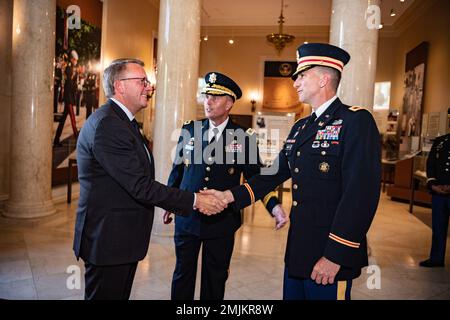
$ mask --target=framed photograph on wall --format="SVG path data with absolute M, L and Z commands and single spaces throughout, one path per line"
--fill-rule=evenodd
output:
M 419 150 L 420 146 L 418 142 L 421 134 L 421 118 L 423 106 L 424 89 L 425 83 L 426 65 L 428 53 L 428 42 L 423 42 L 412 50 L 406 54 L 406 58 L 404 80 L 404 90 L 402 114 L 401 125 L 401 143 L 400 150 L 406 153 L 410 153 Z

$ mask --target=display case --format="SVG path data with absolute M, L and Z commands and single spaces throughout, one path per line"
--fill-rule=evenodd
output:
M 426 188 L 426 160 L 429 153 L 423 152 L 417 154 L 405 157 L 395 162 L 395 166 L 394 183 L 387 187 L 387 196 L 391 197 L 392 200 L 399 200 L 408 201 L 410 204 L 410 213 L 412 210 L 412 206 L 414 203 L 428 206 L 431 205 L 431 196 Z

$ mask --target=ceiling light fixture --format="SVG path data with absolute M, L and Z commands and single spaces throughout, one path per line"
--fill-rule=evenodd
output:
M 281 11 L 278 22 L 279 26 L 279 30 L 278 33 L 272 33 L 266 36 L 268 42 L 269 42 L 274 45 L 277 50 L 279 55 L 280 55 L 281 51 L 287 44 L 292 42 L 295 38 L 293 35 L 285 34 L 283 32 L 283 27 L 284 19 L 283 12 L 284 0 L 281 0 Z
M 395 14 L 394 9 L 391 9 L 390 14 L 391 18 L 392 17 L 396 16 L 396 12 Z

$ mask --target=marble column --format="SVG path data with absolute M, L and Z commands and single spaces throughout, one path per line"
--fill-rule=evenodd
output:
M 38 7 L 34 0 L 15 0 L 13 8 L 12 49 L 12 97 L 10 165 L 10 195 L 5 207 L 4 216 L 18 218 L 34 218 L 49 215 L 56 212 L 52 201 L 51 188 L 52 157 L 53 97 L 53 65 L 55 45 L 55 20 L 56 0 L 40 0 Z
M 172 166 L 172 154 L 178 139 L 177 129 L 181 128 L 184 121 L 195 119 L 196 111 L 196 95 L 198 83 L 200 24 L 201 0 L 160 0 L 160 9 L 158 43 L 158 58 L 157 63 L 158 69 L 155 98 L 156 97 L 154 139 L 154 152 L 156 171 L 156 180 L 165 184 Z M 156 212 L 154 227 L 154 233 L 164 233 L 165 228 L 160 225 L 162 209 Z
M 11 102 L 11 69 L 12 23 L 13 0 L 4 0 L 0 2 L 0 73 L 2 76 L 2 82 L 0 86 L 0 172 L 0 209 L 2 209 L 5 201 L 7 200 L 9 193 L 9 170 L 10 126 Z
M 330 44 L 338 46 L 348 51 L 351 56 L 350 62 L 345 66 L 339 90 L 338 95 L 343 102 L 350 105 L 362 106 L 372 110 L 373 106 L 374 86 L 377 62 L 378 38 L 378 25 L 374 25 L 379 20 L 377 17 L 380 0 L 333 0 L 330 29 Z

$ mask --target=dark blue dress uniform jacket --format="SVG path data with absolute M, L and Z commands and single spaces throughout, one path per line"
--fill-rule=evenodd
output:
M 436 138 L 433 144 L 427 159 L 427 185 L 430 190 L 432 185 L 450 185 L 450 134 L 447 134 Z M 440 194 L 440 196 L 445 196 L 450 197 L 450 195 L 444 195 Z
M 309 117 L 300 120 L 294 125 L 278 158 L 279 169 L 275 176 L 265 176 L 259 175 L 249 180 L 248 183 L 231 190 L 237 207 L 244 207 L 250 204 L 253 199 L 258 199 L 270 189 L 291 177 L 293 202 L 290 215 L 290 226 L 285 257 L 285 262 L 291 277 L 310 278 L 315 263 L 323 256 L 340 265 L 340 269 L 335 280 L 347 280 L 359 277 L 362 267 L 368 265 L 366 235 L 377 208 L 380 191 L 381 170 L 379 134 L 371 113 L 359 107 L 349 107 L 336 99 L 316 121 L 308 124 Z
M 174 187 L 193 192 L 198 192 L 203 189 L 227 190 L 241 184 L 241 174 L 247 179 L 259 173 L 261 168 L 256 141 L 256 134 L 249 134 L 243 128 L 229 120 L 218 142 L 219 147 L 217 153 L 208 160 L 210 153 L 207 149 L 211 146 L 208 142 L 209 119 L 198 121 L 187 121 L 182 128 L 182 133 L 179 140 L 173 167 L 168 180 L 168 186 Z M 240 211 L 234 206 L 229 205 L 225 210 L 216 215 L 207 216 L 195 210 L 190 216 L 175 216 L 175 233 L 180 234 L 192 234 L 204 238 L 214 238 L 232 235 L 242 224 Z M 271 212 L 273 207 L 279 203 L 271 188 L 264 196 L 267 210 Z M 235 141 L 234 137 L 240 134 L 241 138 Z M 206 156 L 202 157 L 205 151 Z

